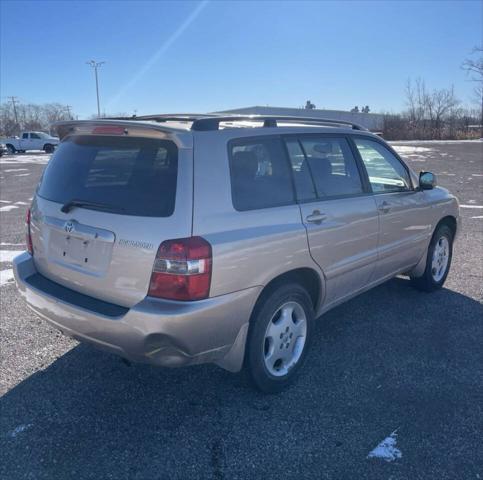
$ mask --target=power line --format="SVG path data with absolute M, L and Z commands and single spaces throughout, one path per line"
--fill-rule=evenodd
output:
M 102 66 L 102 65 L 106 63 L 105 61 L 97 62 L 95 60 L 91 60 L 86 62 L 86 64 L 87 64 L 93 68 L 94 68 L 95 76 L 96 87 L 97 103 L 98 117 L 100 117 L 100 110 L 99 91 L 98 72 L 98 68 Z
M 14 96 L 9 96 L 11 97 L 6 97 L 11 100 L 14 112 L 15 120 L 15 121 L 18 126 L 18 118 L 16 106 L 16 102 L 18 101 L 18 97 Z

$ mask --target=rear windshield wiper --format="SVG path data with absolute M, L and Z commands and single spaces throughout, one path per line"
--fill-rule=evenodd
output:
M 61 212 L 67 213 L 71 210 L 76 207 L 83 207 L 89 209 L 105 211 L 113 212 L 117 213 L 124 212 L 123 208 L 100 203 L 78 200 L 73 199 L 65 203 L 61 208 Z

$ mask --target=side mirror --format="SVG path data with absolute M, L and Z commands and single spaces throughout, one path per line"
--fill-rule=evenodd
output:
M 433 189 L 436 185 L 436 177 L 433 173 L 429 172 L 427 172 L 421 171 L 419 177 L 419 185 L 422 190 L 428 190 Z

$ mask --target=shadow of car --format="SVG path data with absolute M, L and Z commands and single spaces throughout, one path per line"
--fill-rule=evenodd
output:
M 477 463 L 482 404 L 477 401 L 481 386 L 481 340 L 483 307 L 476 301 L 447 289 L 428 295 L 409 288 L 407 280 L 395 279 L 329 312 L 318 323 L 318 329 L 305 371 L 296 386 L 277 396 L 263 396 L 247 387 L 242 380 L 210 364 L 171 371 L 145 365 L 128 366 L 115 357 L 80 344 L 47 367 L 24 380 L 0 399 L 1 418 L 0 439 L 0 477 L 12 479 L 21 478 L 117 478 L 315 478 L 387 478 L 394 472 L 404 479 L 416 471 L 423 478 L 471 478 L 463 472 Z M 367 459 L 367 453 L 396 428 L 399 433 L 404 462 L 382 465 Z

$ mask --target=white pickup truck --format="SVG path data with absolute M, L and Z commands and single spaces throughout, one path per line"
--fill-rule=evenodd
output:
M 47 153 L 52 153 L 57 145 L 59 144 L 59 138 L 51 136 L 43 132 L 38 132 L 31 131 L 27 132 L 23 132 L 20 137 L 0 138 L 0 142 L 6 145 L 8 153 L 13 154 L 17 152 L 24 152 L 28 150 L 43 150 Z

